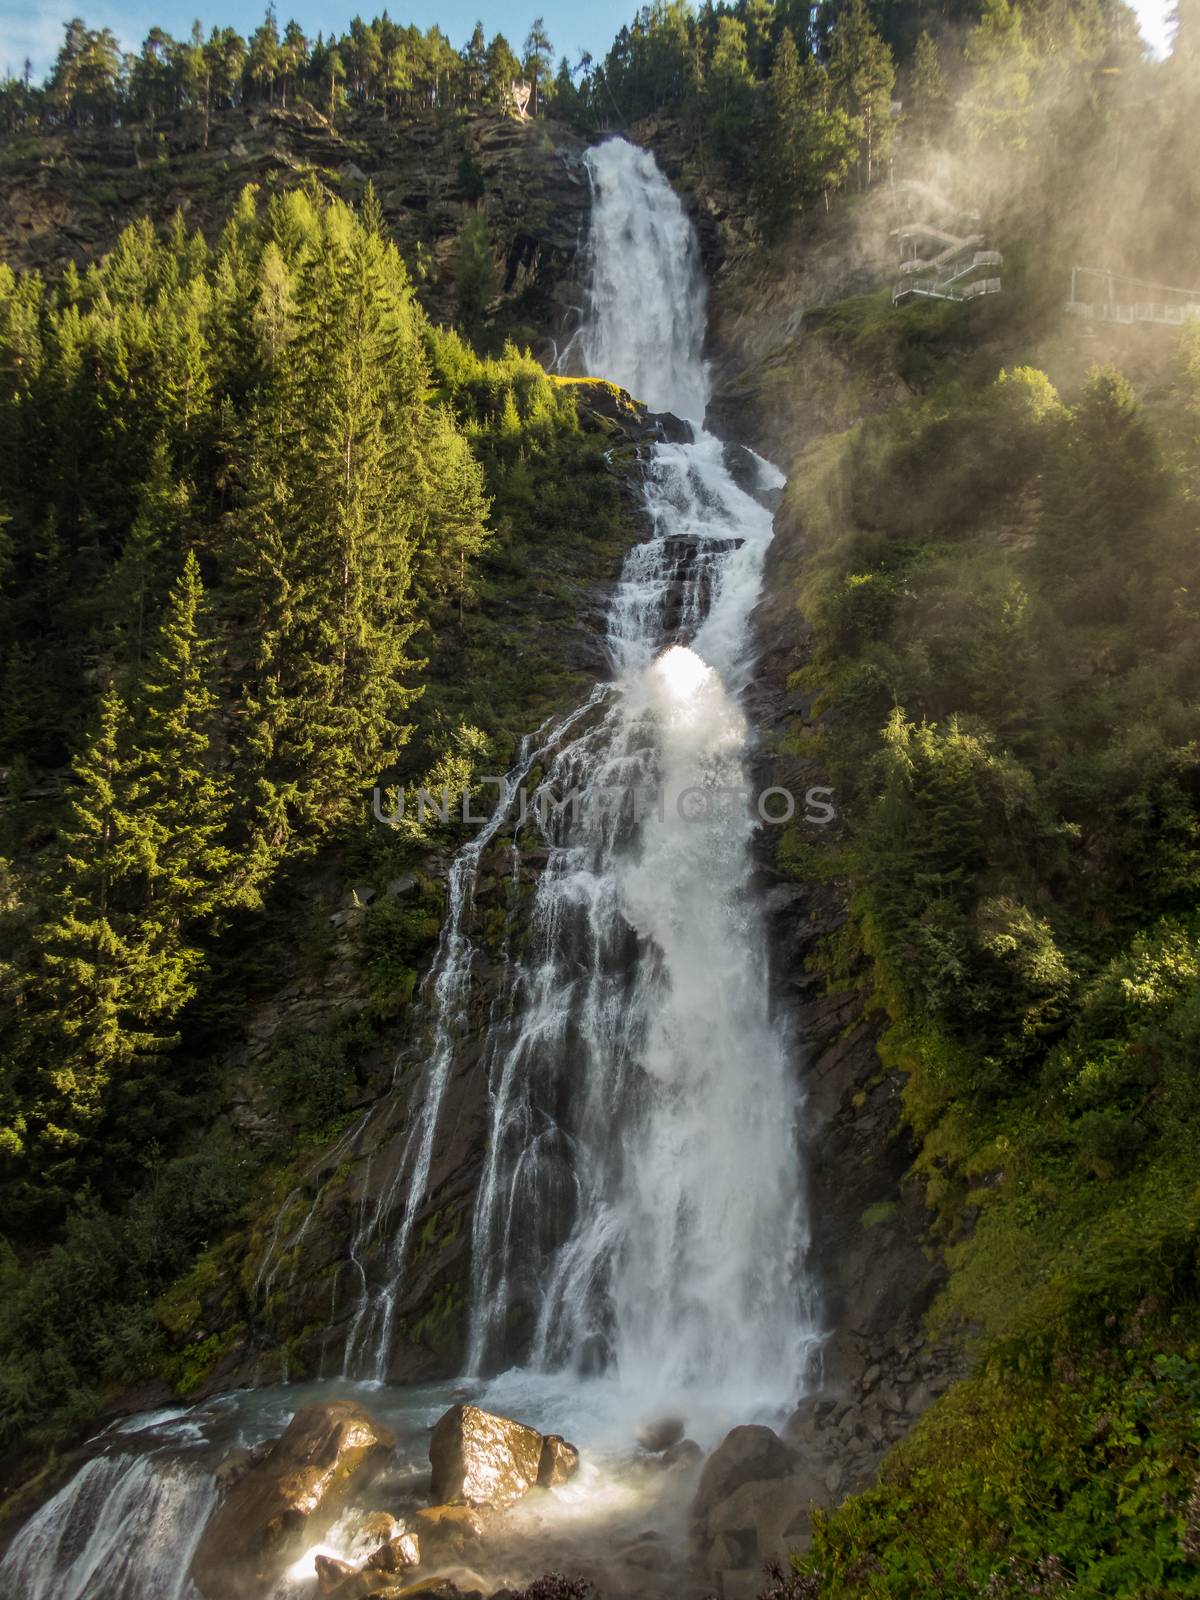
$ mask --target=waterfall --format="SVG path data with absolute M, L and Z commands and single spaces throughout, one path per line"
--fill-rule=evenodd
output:
M 705 432 L 705 287 L 694 229 L 650 154 L 615 138 L 587 154 L 593 194 L 587 319 L 577 343 L 589 371 L 614 380 L 655 408 L 690 420 L 691 443 L 659 443 L 645 468 L 650 537 L 629 552 L 606 618 L 611 676 L 574 712 L 526 742 L 508 781 L 512 794 L 535 769 L 543 775 L 529 813 L 546 849 L 527 946 L 483 1047 L 491 1121 L 472 1225 L 469 1371 L 485 1375 L 517 1356 L 536 1370 L 611 1374 L 634 1404 L 702 1389 L 746 1403 L 793 1394 L 815 1333 L 801 1275 L 806 1238 L 799 1169 L 797 1079 L 769 1010 L 765 938 L 750 886 L 753 815 L 747 771 L 748 729 L 737 699 L 751 669 L 750 616 L 758 597 L 771 513 L 726 470 L 721 442 Z M 479 860 L 513 815 L 501 807 L 450 869 L 446 927 L 424 991 L 434 1035 L 395 1174 L 360 1220 L 351 1253 L 362 1282 L 346 1348 L 347 1374 L 384 1378 L 398 1299 L 453 1064 L 466 1028 L 475 952 L 467 933 Z M 382 1264 L 370 1286 L 363 1266 L 373 1251 Z M 783 479 L 761 462 L 763 489 Z
M 653 536 L 630 553 L 608 614 L 608 649 L 615 681 L 604 715 L 560 751 L 542 787 L 548 797 L 580 796 L 575 813 L 547 808 L 549 853 L 534 907 L 535 951 L 523 971 L 514 1027 L 490 1052 L 491 1134 L 473 1225 L 471 1366 L 484 1372 L 501 1357 L 512 1324 L 533 1319 L 532 1364 L 613 1372 L 635 1403 L 652 1404 L 699 1389 L 761 1398 L 792 1393 L 815 1333 L 801 1275 L 806 1238 L 799 1169 L 797 1079 L 769 1010 L 765 940 L 751 888 L 748 730 L 737 697 L 750 669 L 749 628 L 772 516 L 730 478 L 719 442 L 700 428 L 706 398 L 704 286 L 694 234 L 680 202 L 648 153 L 616 139 L 588 153 L 593 196 L 588 324 L 580 341 L 588 365 L 658 408 L 693 419 L 693 442 L 656 447 L 645 486 Z M 763 463 L 765 486 L 781 480 Z
M 1 1592 L 27 1600 L 199 1600 L 187 1574 L 192 1554 L 218 1497 L 209 1462 L 202 1467 L 185 1459 L 160 1459 L 157 1453 L 131 1454 L 118 1452 L 93 1458 L 33 1516 L 17 1536 L 0 1567 Z

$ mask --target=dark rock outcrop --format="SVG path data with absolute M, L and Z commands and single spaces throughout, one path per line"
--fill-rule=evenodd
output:
M 338 1401 L 301 1408 L 272 1449 L 237 1482 L 207 1524 L 191 1564 L 191 1577 L 206 1600 L 254 1600 L 270 1587 L 305 1543 L 316 1540 L 395 1446 L 392 1435 L 352 1401 Z

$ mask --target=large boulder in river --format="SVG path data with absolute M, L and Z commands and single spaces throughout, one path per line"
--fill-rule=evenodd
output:
M 538 1481 L 544 1443 L 541 1433 L 509 1418 L 496 1416 L 470 1404 L 458 1404 L 445 1413 L 432 1430 L 429 1451 L 432 1470 L 431 1491 L 435 1502 L 465 1501 L 502 1507 L 515 1503 Z
M 394 1438 L 353 1401 L 335 1401 L 301 1408 L 271 1450 L 236 1482 L 204 1529 L 191 1565 L 191 1578 L 206 1600 L 259 1600 L 307 1545 L 316 1542 L 344 1508 L 348 1500 L 394 1448 Z
M 795 1456 L 770 1428 L 759 1425 L 743 1425 L 733 1429 L 709 1457 L 703 1468 L 692 1507 L 693 1523 L 704 1524 L 712 1507 L 727 1498 L 744 1483 L 768 1481 L 785 1477 L 794 1472 Z

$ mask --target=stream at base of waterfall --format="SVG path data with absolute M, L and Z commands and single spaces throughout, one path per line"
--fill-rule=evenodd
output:
M 611 675 L 582 706 L 525 741 L 511 777 L 514 791 L 536 767 L 544 794 L 582 800 L 538 812 L 547 856 L 533 911 L 533 940 L 480 1064 L 489 1084 L 490 1128 L 472 1222 L 468 1376 L 424 1387 L 385 1385 L 392 1324 L 464 1016 L 475 954 L 468 932 L 475 872 L 484 848 L 512 822 L 501 810 L 452 863 L 441 945 L 422 990 L 433 1043 L 412 1097 L 394 1180 L 358 1213 L 347 1259 L 355 1294 L 336 1379 L 237 1392 L 192 1408 L 131 1419 L 100 1437 L 94 1457 L 23 1529 L 0 1567 L 0 1591 L 39 1600 L 194 1600 L 187 1565 L 218 1494 L 212 1469 L 228 1451 L 277 1436 L 300 1403 L 352 1396 L 397 1435 L 396 1458 L 369 1500 L 325 1533 L 321 1549 L 352 1557 L 362 1512 L 418 1502 L 428 1479 L 428 1428 L 458 1398 L 569 1438 L 582 1449 L 582 1467 L 568 1485 L 529 1496 L 488 1548 L 481 1580 L 494 1589 L 554 1568 L 605 1571 L 606 1554 L 651 1532 L 682 1569 L 694 1470 L 663 1471 L 635 1448 L 638 1424 L 675 1414 L 706 1450 L 738 1422 L 779 1422 L 797 1402 L 821 1341 L 805 1270 L 806 1234 L 799 1128 L 802 1100 L 794 1051 L 769 1012 L 766 941 L 751 886 L 754 818 L 749 806 L 688 805 L 684 797 L 747 791 L 750 732 L 738 700 L 753 670 L 751 625 L 781 475 L 760 460 L 734 481 L 722 443 L 706 432 L 705 292 L 694 233 L 680 202 L 648 153 L 615 138 L 588 152 L 593 194 L 588 315 L 566 359 L 621 384 L 653 411 L 689 419 L 691 443 L 659 443 L 645 466 L 650 537 L 629 551 L 606 618 Z M 518 1365 L 495 1377 L 514 1318 L 530 1331 Z M 312 1549 L 284 1577 L 279 1592 L 296 1595 L 312 1583 Z M 657 797 L 643 808 L 587 803 L 613 788 Z

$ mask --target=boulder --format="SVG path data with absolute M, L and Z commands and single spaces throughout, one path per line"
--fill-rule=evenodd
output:
M 491 1414 L 471 1404 L 458 1404 L 445 1413 L 432 1430 L 429 1452 L 432 1469 L 431 1489 L 434 1502 L 464 1501 L 508 1507 L 522 1497 L 538 1482 L 544 1441 L 541 1433 L 515 1421 Z
M 314 1561 L 318 1590 L 322 1595 L 329 1594 L 342 1585 L 347 1578 L 354 1576 L 357 1569 L 350 1563 L 323 1553 L 315 1556 Z
M 560 1435 L 553 1434 L 544 1437 L 536 1481 L 538 1485 L 545 1488 L 552 1488 L 566 1483 L 579 1467 L 579 1451 Z
M 190 1577 L 206 1600 L 254 1600 L 271 1587 L 304 1547 L 318 1541 L 349 1499 L 394 1448 L 394 1438 L 353 1401 L 336 1401 L 300 1408 L 279 1441 L 235 1483 L 204 1529 L 191 1562 Z
M 759 1425 L 742 1425 L 732 1430 L 705 1463 L 692 1506 L 693 1522 L 705 1523 L 712 1507 L 730 1496 L 742 1483 L 759 1482 L 785 1477 L 793 1471 L 795 1458 L 783 1441 L 769 1428 Z
M 684 1438 L 675 1443 L 658 1458 L 661 1465 L 670 1468 L 680 1467 L 685 1468 L 699 1464 L 704 1458 L 704 1451 L 697 1441 L 688 1438 Z
M 814 1435 L 830 1424 L 838 1403 L 836 1399 L 828 1395 L 814 1394 L 803 1398 L 784 1424 L 782 1435 L 785 1443 L 804 1454 L 811 1448 Z
M 784 1478 L 767 1478 L 761 1482 L 744 1483 L 710 1510 L 706 1528 L 710 1571 L 722 1571 L 728 1566 L 757 1565 L 760 1571 L 764 1562 L 786 1557 L 790 1550 L 806 1549 L 811 1532 L 811 1506 L 827 1502 L 826 1485 L 807 1472 Z
M 389 1573 L 397 1572 L 420 1564 L 420 1549 L 418 1535 L 411 1533 L 396 1533 L 369 1556 L 367 1566 L 371 1569 Z
M 262 1461 L 272 1448 L 272 1441 L 263 1441 L 254 1446 L 236 1448 L 223 1458 L 215 1470 L 214 1477 L 217 1487 L 226 1494 L 249 1473 L 251 1469 Z
M 464 1505 L 437 1505 L 417 1511 L 415 1518 L 420 1550 L 423 1558 L 442 1561 L 451 1556 L 462 1559 L 484 1534 L 486 1527 L 485 1517 L 478 1509 Z
M 648 1453 L 659 1454 L 666 1451 L 683 1439 L 685 1428 L 684 1420 L 678 1417 L 669 1416 L 656 1419 L 642 1426 L 637 1433 L 638 1444 Z
M 384 1574 L 363 1572 L 350 1563 L 325 1554 L 317 1554 L 314 1559 L 318 1594 L 331 1600 L 363 1600 L 388 1584 L 388 1579 Z
M 665 442 L 677 444 L 689 444 L 693 442 L 694 432 L 692 425 L 687 421 L 669 412 L 653 414 L 653 420 L 656 425 L 660 436 Z
M 376 1592 L 375 1600 L 424 1600 L 436 1597 L 440 1600 L 467 1600 L 467 1596 L 450 1578 L 429 1578 L 416 1581 L 410 1584 L 392 1585 Z

